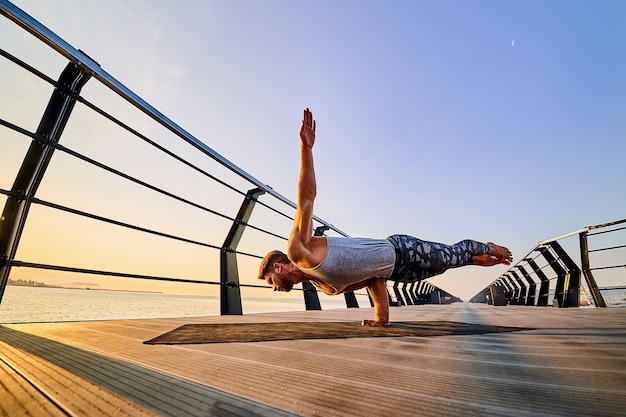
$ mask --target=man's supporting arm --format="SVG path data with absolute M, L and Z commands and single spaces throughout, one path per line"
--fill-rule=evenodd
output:
M 355 291 L 364 287 L 367 287 L 371 298 L 374 304 L 375 314 L 375 320 L 363 320 L 362 325 L 377 326 L 387 327 L 390 325 L 389 320 L 389 301 L 387 289 L 384 278 L 369 278 L 371 279 L 347 286 L 342 292 L 346 292 Z
M 384 279 L 380 278 L 373 278 L 368 281 L 368 290 L 374 304 L 375 314 L 375 320 L 363 320 L 362 324 L 372 326 L 381 326 L 386 327 L 390 326 L 389 319 L 389 301 L 387 289 Z

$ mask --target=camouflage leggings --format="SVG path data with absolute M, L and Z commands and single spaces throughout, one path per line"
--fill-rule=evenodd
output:
M 464 240 L 453 245 L 449 245 L 421 240 L 411 236 L 403 235 L 394 235 L 387 238 L 393 245 L 396 250 L 396 264 L 390 280 L 409 283 L 418 281 L 441 274 L 450 268 L 473 264 L 473 256 L 490 253 L 490 248 L 486 244 L 471 240 Z

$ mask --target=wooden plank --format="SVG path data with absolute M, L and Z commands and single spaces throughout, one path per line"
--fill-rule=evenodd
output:
M 47 417 L 66 416 L 66 414 L 59 408 L 46 396 L 41 392 L 30 382 L 4 361 L 0 361 L 0 416 L 14 417 L 25 416 L 38 416 Z

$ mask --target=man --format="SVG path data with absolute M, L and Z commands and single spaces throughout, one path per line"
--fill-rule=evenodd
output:
M 315 140 L 316 124 L 308 107 L 304 112 L 300 136 L 301 146 L 297 204 L 293 227 L 287 245 L 287 255 L 277 250 L 266 255 L 260 266 L 259 279 L 263 279 L 277 291 L 290 291 L 295 284 L 308 281 L 327 294 L 334 295 L 367 287 L 374 304 L 375 320 L 363 320 L 363 325 L 376 326 L 389 326 L 389 305 L 385 279 L 403 282 L 415 282 L 444 272 L 450 268 L 468 265 L 492 266 L 501 263 L 507 265 L 513 260 L 511 252 L 507 248 L 493 244 L 466 240 L 451 246 L 433 242 L 423 241 L 408 235 L 394 235 L 386 239 L 348 238 L 313 236 L 313 207 L 316 194 L 316 182 L 312 150 Z

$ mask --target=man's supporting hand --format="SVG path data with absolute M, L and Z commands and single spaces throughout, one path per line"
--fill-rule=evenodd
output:
M 370 320 L 364 319 L 361 324 L 362 326 L 381 327 L 388 327 L 392 324 L 385 320 L 378 321 L 374 320 Z

